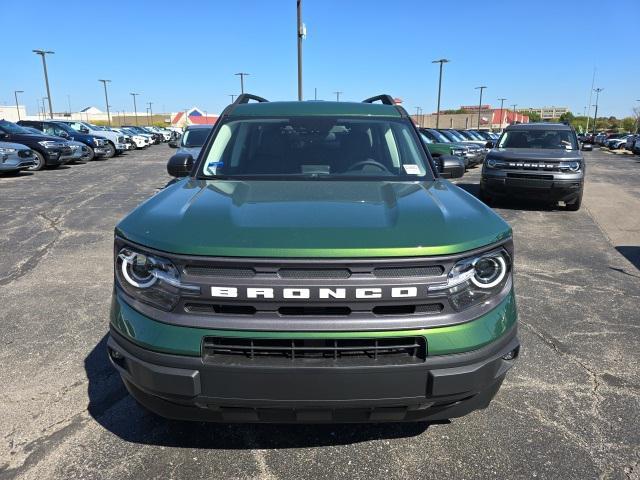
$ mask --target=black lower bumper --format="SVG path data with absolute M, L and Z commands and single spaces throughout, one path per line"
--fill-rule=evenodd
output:
M 164 417 L 183 420 L 222 422 L 262 422 L 291 423 L 413 421 L 434 421 L 458 417 L 487 406 L 498 390 L 513 361 L 501 358 L 519 348 L 516 327 L 495 342 L 474 352 L 430 357 L 420 364 L 353 367 L 259 366 L 215 365 L 198 358 L 163 354 L 144 349 L 130 342 L 112 329 L 108 342 L 109 358 L 121 375 L 128 390 L 141 405 Z
M 529 178 L 522 177 L 518 178 L 485 176 L 483 175 L 481 179 L 480 187 L 483 194 L 491 196 L 508 196 L 532 198 L 543 200 L 571 202 L 581 195 L 583 188 L 583 179 L 570 180 L 542 179 L 533 177 Z

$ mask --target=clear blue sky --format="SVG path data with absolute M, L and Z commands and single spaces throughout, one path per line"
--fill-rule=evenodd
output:
M 304 98 L 313 98 L 315 86 L 321 99 L 332 99 L 334 90 L 342 90 L 344 100 L 358 100 L 383 92 L 402 97 L 411 113 L 420 105 L 426 113 L 436 110 L 437 68 L 430 60 L 445 57 L 452 61 L 445 67 L 442 104 L 445 109 L 478 102 L 475 86 L 486 85 L 485 102 L 497 105 L 497 96 L 522 106 L 566 105 L 579 114 L 588 103 L 593 67 L 597 67 L 596 85 L 605 89 L 599 101 L 602 115 L 628 116 L 640 95 L 640 65 L 637 54 L 639 0 L 602 1 L 544 0 L 522 1 L 304 0 L 303 15 L 309 34 L 304 43 Z M 196 104 L 211 113 L 220 112 L 240 86 L 235 71 L 249 72 L 245 90 L 273 99 L 295 99 L 296 94 L 295 0 L 171 1 L 58 2 L 35 0 L 10 2 L 11 8 L 3 8 L 3 46 L 0 52 L 0 103 L 13 104 L 13 90 L 24 90 L 23 101 L 34 114 L 36 99 L 46 96 L 40 59 L 30 51 L 36 47 L 57 52 L 47 60 L 55 110 L 66 110 L 68 94 L 74 110 L 91 105 L 104 109 L 104 97 L 99 78 L 111 79 L 110 101 L 114 109 L 132 111 L 130 92 L 139 92 L 139 110 L 144 111 L 145 102 L 154 101 L 154 111 L 176 111 Z

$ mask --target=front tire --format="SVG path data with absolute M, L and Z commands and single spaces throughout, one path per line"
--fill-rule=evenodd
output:
M 95 152 L 93 148 L 89 146 L 87 146 L 89 153 L 86 158 L 83 158 L 83 161 L 87 162 L 91 161 L 95 159 Z
M 116 149 L 113 143 L 109 142 L 108 143 L 106 147 L 108 150 L 108 151 L 104 157 L 105 158 L 111 158 L 115 156 L 116 154 Z
M 46 163 L 43 155 L 35 150 L 33 151 L 34 155 L 35 165 L 31 166 L 26 170 L 33 171 L 37 171 L 41 170 L 45 167 Z
M 583 192 L 581 191 L 578 196 L 574 202 L 570 204 L 566 204 L 565 209 L 569 211 L 577 211 L 580 209 L 582 200 Z

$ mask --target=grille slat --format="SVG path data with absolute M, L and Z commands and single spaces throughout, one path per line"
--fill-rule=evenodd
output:
M 266 339 L 222 337 L 204 337 L 202 351 L 204 360 L 208 362 L 239 363 L 257 362 L 265 364 L 312 362 L 313 365 L 326 364 L 334 365 L 343 362 L 366 365 L 420 363 L 426 359 L 426 341 L 423 337 L 416 336 L 412 337 L 402 337 L 365 339 Z
M 427 266 L 419 267 L 421 266 L 409 267 L 378 267 L 373 270 L 373 274 L 378 278 L 391 278 L 414 277 L 433 277 L 442 275 L 444 272 L 444 268 L 439 265 L 434 266 Z

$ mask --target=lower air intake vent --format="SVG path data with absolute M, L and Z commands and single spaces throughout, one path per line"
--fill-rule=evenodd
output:
M 422 363 L 425 359 L 427 351 L 425 338 L 418 336 L 406 337 L 371 339 L 265 339 L 249 338 L 205 337 L 203 341 L 202 352 L 205 361 L 216 363 L 285 364 L 299 362 L 317 366 L 343 364 L 355 365 L 402 364 Z

